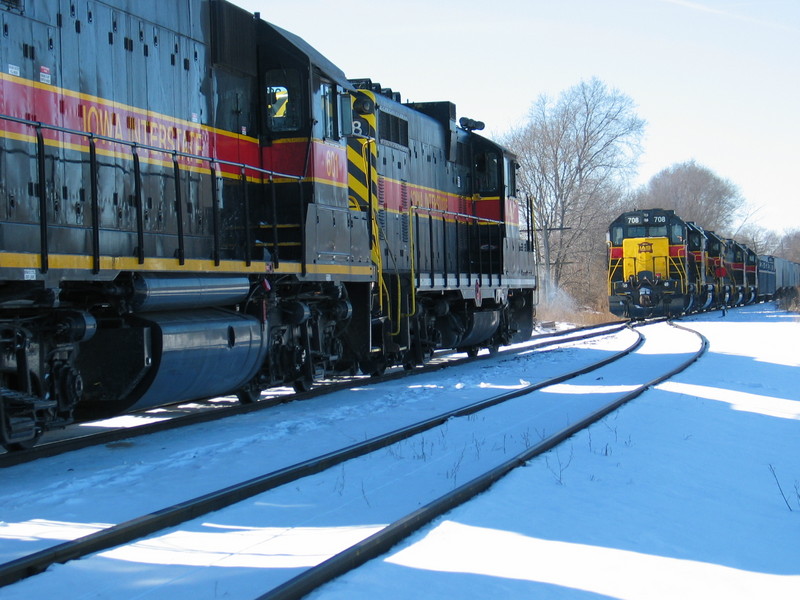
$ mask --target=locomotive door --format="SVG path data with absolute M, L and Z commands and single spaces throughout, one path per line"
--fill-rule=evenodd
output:
M 494 285 L 499 283 L 502 270 L 502 243 L 505 214 L 502 170 L 503 158 L 494 147 L 483 149 L 477 144 L 473 156 L 473 214 L 476 219 L 475 233 L 471 241 L 473 262 L 471 270 L 479 275 L 481 285 Z

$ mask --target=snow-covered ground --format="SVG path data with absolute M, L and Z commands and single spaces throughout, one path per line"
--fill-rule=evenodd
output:
M 375 386 L 362 385 L 306 402 L 295 402 L 256 413 L 109 444 L 9 468 L 0 473 L 0 560 L 5 561 L 87 533 L 262 475 L 497 394 L 510 386 L 518 388 L 529 382 L 548 379 L 596 361 L 629 346 L 636 338 L 630 331 L 624 331 L 601 343 L 593 339 L 564 348 L 511 359 L 514 378 L 509 380 L 509 359 L 502 357 L 477 365 L 473 364 L 408 380 L 404 379 Z M 125 421 L 133 417 L 122 416 L 114 421 Z
M 511 476 L 383 557 L 317 591 L 316 598 L 475 598 L 496 597 L 637 598 L 800 598 L 800 401 L 797 393 L 800 328 L 796 317 L 763 305 L 697 317 L 687 323 L 711 339 L 711 352 L 682 375 L 650 392 Z M 0 480 L 0 555 L 4 560 L 271 470 L 470 401 L 570 370 L 631 343 L 628 331 L 609 340 L 511 361 L 503 360 L 371 389 L 362 387 L 318 401 L 286 405 L 262 413 L 143 438 L 7 469 Z M 286 578 L 399 517 L 382 504 L 403 494 L 370 484 L 400 462 L 412 463 L 427 494 L 453 488 L 492 457 L 508 454 L 558 428 L 584 404 L 603 395 L 601 379 L 590 386 L 563 386 L 544 413 L 528 408 L 491 440 L 475 436 L 487 423 L 449 423 L 447 431 L 380 453 L 374 466 L 338 468 L 171 531 L 77 564 L 53 567 L 47 574 L 0 589 L 0 599 L 56 595 L 72 598 L 251 598 L 266 590 L 276 572 Z M 659 358 L 642 355 L 642 371 Z M 421 488 L 405 492 L 424 503 Z M 327 506 L 332 496 L 342 508 Z M 676 347 L 687 339 L 675 334 Z
M 687 325 L 703 333 L 711 342 L 709 354 L 693 367 L 622 408 L 614 416 L 575 436 L 562 447 L 512 473 L 487 493 L 447 515 L 383 557 L 330 584 L 311 596 L 315 600 L 374 598 L 542 598 L 699 599 L 800 599 L 800 323 L 797 316 L 776 311 L 770 304 L 731 310 L 724 319 L 716 312 L 688 319 Z

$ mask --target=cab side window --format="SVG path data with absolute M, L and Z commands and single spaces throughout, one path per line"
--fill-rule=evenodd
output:
M 337 115 L 336 106 L 336 96 L 334 87 L 329 83 L 321 83 L 320 89 L 322 104 L 322 112 L 323 136 L 327 139 L 334 139 L 338 138 L 338 131 L 336 115 Z
M 506 194 L 510 197 L 516 197 L 517 193 L 516 176 L 517 163 L 508 159 L 504 159 L 506 171 Z
M 295 69 L 275 69 L 267 72 L 266 81 L 266 105 L 267 125 L 270 130 L 275 132 L 292 131 L 300 128 L 302 109 L 302 87 L 299 74 Z
M 492 152 L 479 153 L 475 158 L 475 176 L 476 188 L 479 193 L 487 193 L 496 192 L 498 187 L 498 157 L 496 153 Z

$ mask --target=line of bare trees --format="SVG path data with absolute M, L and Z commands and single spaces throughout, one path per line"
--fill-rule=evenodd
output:
M 736 225 L 748 222 L 747 205 L 735 185 L 693 161 L 674 165 L 655 175 L 646 185 L 636 189 L 629 187 L 640 156 L 645 123 L 636 113 L 634 102 L 618 90 L 609 88 L 600 80 L 594 78 L 567 89 L 555 99 L 542 95 L 534 102 L 526 124 L 510 132 L 502 141 L 517 154 L 520 167 L 517 177 L 518 194 L 530 198 L 541 267 L 542 297 L 546 301 L 565 292 L 579 305 L 602 311 L 606 309 L 606 233 L 609 223 L 622 212 L 639 207 L 673 209 L 684 219 L 691 220 L 726 237 L 734 236 L 749 245 L 758 253 L 769 253 L 800 261 L 800 229 L 781 236 L 753 225 Z

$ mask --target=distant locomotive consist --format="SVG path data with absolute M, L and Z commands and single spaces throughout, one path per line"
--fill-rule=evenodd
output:
M 473 353 L 531 335 L 536 299 L 535 257 L 515 194 L 515 157 L 476 132 L 476 122 L 456 119 L 455 106 L 448 102 L 403 104 L 398 94 L 368 80 L 351 80 L 303 40 L 223 0 L 175 0 L 167 6 L 156 0 L 0 0 L 0 382 L 0 443 L 10 450 L 32 445 L 44 431 L 86 417 L 108 415 L 180 401 L 233 393 L 250 403 L 267 387 L 287 384 L 303 390 L 328 373 L 362 371 L 376 374 L 390 365 L 422 365 L 437 348 L 457 348 Z
M 726 239 L 691 222 L 684 221 L 671 210 L 649 209 L 625 212 L 610 224 L 608 236 L 608 279 L 609 309 L 615 315 L 634 318 L 657 316 L 674 316 L 707 309 L 740 305 L 777 298 L 794 291 L 800 283 L 800 264 L 771 256 L 759 256 L 750 248 L 732 239 Z

